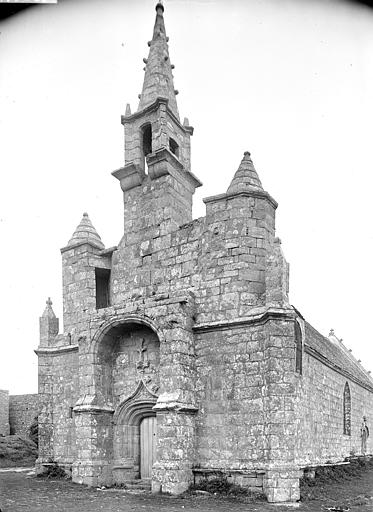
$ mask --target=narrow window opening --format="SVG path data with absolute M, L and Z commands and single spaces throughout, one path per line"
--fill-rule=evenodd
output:
M 169 148 L 172 153 L 177 157 L 179 157 L 179 147 L 175 140 L 170 137 L 169 140 Z
M 73 407 L 69 407 L 69 418 L 72 419 L 73 417 Z
M 152 129 L 151 124 L 148 124 L 143 127 L 143 149 L 144 157 L 145 157 L 150 153 L 152 152 Z
M 110 304 L 110 269 L 95 268 L 96 288 L 96 309 L 107 308 Z
M 144 169 L 147 175 L 148 171 L 148 168 L 146 158 L 146 156 L 152 152 L 152 128 L 150 123 L 142 127 L 142 149 L 144 165 Z
M 350 436 L 351 434 L 351 395 L 349 386 L 347 382 L 346 383 L 344 388 L 343 397 L 343 433 L 346 435 Z
M 300 374 L 302 374 L 302 334 L 301 328 L 298 322 L 296 320 L 294 326 L 295 332 L 296 354 L 295 367 L 296 371 Z

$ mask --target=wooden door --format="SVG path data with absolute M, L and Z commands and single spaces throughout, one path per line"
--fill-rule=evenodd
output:
M 156 452 L 156 442 L 157 426 L 156 417 L 148 417 L 143 419 L 140 425 L 140 471 L 141 479 L 147 479 L 151 478 L 152 474 L 152 467 L 155 460 Z

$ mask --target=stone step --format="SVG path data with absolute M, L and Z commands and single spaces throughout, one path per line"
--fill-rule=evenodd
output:
M 124 482 L 125 488 L 129 490 L 140 490 L 151 491 L 151 480 L 137 479 L 133 479 L 135 480 L 128 480 Z

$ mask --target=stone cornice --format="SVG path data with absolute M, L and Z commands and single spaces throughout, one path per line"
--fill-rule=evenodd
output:
M 114 408 L 113 408 L 109 406 L 105 406 L 93 405 L 88 404 L 86 405 L 78 405 L 73 408 L 73 412 L 76 413 L 83 413 L 98 414 L 103 413 L 110 414 L 114 414 Z
M 316 359 L 326 366 L 327 366 L 338 373 L 367 390 L 373 393 L 373 385 L 370 386 L 362 381 L 357 377 L 332 362 L 313 348 L 306 344 L 304 344 L 304 351 L 308 354 Z
M 118 249 L 118 246 L 112 246 L 112 247 L 105 249 L 104 249 L 99 252 L 99 256 L 106 256 L 110 255 Z
M 72 352 L 78 351 L 79 349 L 79 345 L 67 345 L 69 346 L 51 347 L 44 347 L 36 349 L 34 351 L 38 356 L 41 355 L 57 355 Z
M 279 319 L 286 320 L 293 320 L 295 317 L 294 313 L 292 309 L 279 309 L 267 309 L 266 310 L 250 316 L 234 320 L 223 322 L 220 321 L 197 324 L 193 325 L 193 331 L 198 332 L 208 332 L 216 330 L 222 330 L 242 327 L 243 326 L 255 324 L 263 324 L 271 320 L 275 320 Z
M 255 190 L 250 190 L 246 191 L 242 191 L 233 193 L 225 193 L 212 196 L 202 199 L 205 204 L 212 202 L 216 202 L 229 199 L 235 197 L 239 196 L 248 197 L 255 197 L 265 199 L 269 201 L 272 206 L 276 209 L 278 204 L 272 197 L 269 193 L 265 191 Z
M 198 187 L 202 186 L 202 182 L 190 171 L 186 170 L 185 168 L 178 158 L 166 147 L 162 147 L 154 152 L 147 155 L 147 161 L 149 172 L 149 176 L 154 179 L 164 174 L 169 174 L 173 175 L 176 179 L 180 176 L 181 179 L 185 179 L 191 183 L 193 190 Z M 153 175 L 152 168 L 153 164 L 166 160 L 172 167 L 168 169 L 164 168 L 160 175 L 157 170 Z
M 158 97 L 154 102 L 143 109 L 127 116 L 121 116 L 121 121 L 122 125 L 126 124 L 131 123 L 137 119 L 143 117 L 152 112 L 157 110 L 160 105 L 162 104 L 166 105 L 167 112 L 172 119 L 179 128 L 186 134 L 193 135 L 194 128 L 190 126 L 184 126 L 168 106 L 169 100 L 166 98 Z
M 101 248 L 103 247 L 93 241 L 87 239 L 85 240 L 80 241 L 82 242 L 73 243 L 75 244 L 68 245 L 60 249 L 60 251 L 62 254 L 70 250 L 74 249 L 83 245 L 89 245 L 100 251 L 100 252 L 106 250 Z

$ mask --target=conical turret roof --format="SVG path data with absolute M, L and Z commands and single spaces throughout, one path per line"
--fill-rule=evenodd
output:
M 170 61 L 165 27 L 163 14 L 164 8 L 161 2 L 158 2 L 156 6 L 156 18 L 154 27 L 152 40 L 148 43 L 150 47 L 148 59 L 143 59 L 146 64 L 144 81 L 138 109 L 141 110 L 151 104 L 159 97 L 165 98 L 169 100 L 169 107 L 179 120 L 179 115 L 173 81 L 172 68 Z
M 253 164 L 249 151 L 246 151 L 240 164 L 230 185 L 227 190 L 227 194 L 231 194 L 248 191 L 263 191 L 263 187 Z
M 43 318 L 55 319 L 56 317 L 52 307 L 52 302 L 49 296 L 46 302 L 46 306 L 44 311 L 42 315 L 42 319 Z
M 74 245 L 78 243 L 82 243 L 86 242 L 91 243 L 100 249 L 104 249 L 105 247 L 99 235 L 93 225 L 87 213 L 84 213 L 82 219 L 76 229 L 68 243 L 68 247 Z

